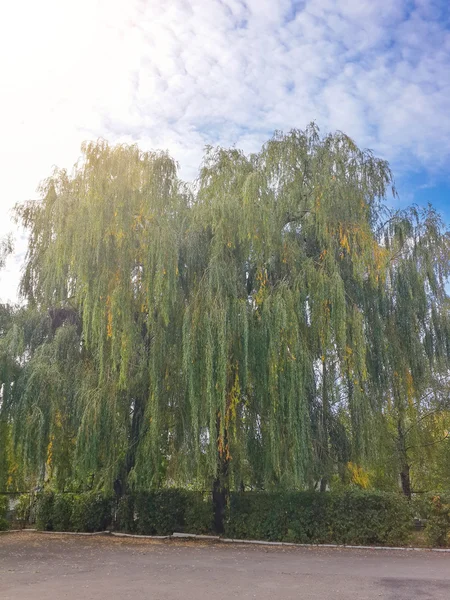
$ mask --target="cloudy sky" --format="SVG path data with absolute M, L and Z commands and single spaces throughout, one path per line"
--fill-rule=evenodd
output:
M 135 141 L 144 149 L 157 148 L 168 149 L 181 165 L 181 177 L 194 178 L 206 144 L 235 145 L 247 151 L 256 151 L 275 129 L 303 128 L 314 119 L 323 132 L 339 129 L 353 137 L 358 144 L 389 160 L 396 176 L 401 204 L 433 202 L 450 224 L 450 12 L 448 0 L 76 0 L 17 0 L 3 3 L 0 12 L 0 92 L 1 169 L 0 234 L 14 230 L 8 216 L 14 203 L 36 197 L 37 183 L 49 174 L 53 165 L 69 167 L 78 159 L 81 141 L 103 137 L 111 141 Z M 23 235 L 15 231 L 17 251 L 0 277 L 0 299 L 14 299 L 24 247 Z

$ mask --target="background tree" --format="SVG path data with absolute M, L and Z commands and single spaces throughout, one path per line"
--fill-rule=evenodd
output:
M 446 289 L 450 264 L 450 239 L 439 217 L 432 207 L 420 211 L 413 209 L 393 216 L 383 230 L 385 245 L 389 247 L 392 255 L 384 285 L 382 310 L 384 347 L 385 354 L 381 362 L 382 368 L 374 366 L 380 374 L 380 378 L 374 380 L 382 399 L 387 426 L 395 442 L 394 454 L 397 458 L 403 492 L 406 496 L 411 497 L 411 460 L 420 461 L 420 454 L 425 454 L 428 447 L 446 439 L 445 416 L 450 406 L 448 382 L 449 368 L 449 307 Z
M 83 145 L 83 156 L 71 174 L 59 169 L 42 185 L 42 200 L 17 207 L 17 218 L 31 231 L 21 290 L 29 304 L 21 325 L 20 366 L 6 414 L 26 472 L 60 487 L 93 485 L 110 489 L 114 481 L 140 489 L 168 485 L 213 487 L 219 520 L 228 489 L 327 488 L 338 474 L 345 481 L 348 463 L 377 472 L 378 481 L 400 478 L 407 496 L 411 464 L 422 479 L 424 467 L 415 448 L 428 446 L 446 430 L 446 380 L 449 364 L 448 300 L 445 288 L 449 265 L 448 234 L 433 210 L 389 212 L 386 206 L 393 179 L 387 163 L 360 149 L 342 132 L 321 137 L 313 124 L 304 131 L 277 134 L 256 154 L 248 156 L 235 149 L 208 148 L 196 182 L 190 187 L 178 179 L 175 163 L 164 153 L 139 151 L 136 146 L 110 146 L 104 141 Z

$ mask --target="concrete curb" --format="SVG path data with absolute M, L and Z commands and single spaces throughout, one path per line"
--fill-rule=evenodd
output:
M 0 534 L 16 533 L 25 532 L 36 532 L 39 530 L 35 529 L 30 528 L 26 529 L 20 529 L 4 530 L 0 531 Z
M 310 548 L 351 549 L 364 550 L 404 551 L 428 551 L 450 553 L 450 548 L 439 548 L 417 547 L 401 547 L 379 546 L 364 546 L 335 544 L 307 544 L 283 542 L 274 542 L 255 540 L 247 540 L 235 539 L 219 538 L 219 541 L 223 543 L 238 544 L 262 545 L 273 546 L 280 546 Z
M 110 535 L 111 531 L 89 532 L 68 532 L 48 531 L 35 529 L 31 528 L 25 529 L 17 529 L 2 531 L 0 533 L 6 534 L 11 533 L 20 533 L 24 532 L 29 533 L 36 533 L 50 535 L 61 535 L 84 536 L 99 536 Z
M 220 536 L 207 535 L 197 534 L 183 533 L 175 532 L 169 537 L 176 538 L 181 538 L 205 540 L 222 541 L 220 537 Z
M 42 533 L 48 535 L 63 535 L 86 536 L 101 536 L 110 535 L 110 531 L 88 532 L 69 532 L 47 531 L 43 531 L 33 530 L 38 533 Z M 32 530 L 27 530 L 30 531 Z
M 334 544 L 307 544 L 284 542 L 275 542 L 260 540 L 247 540 L 226 538 L 222 538 L 218 536 L 174 532 L 172 535 L 158 536 L 131 534 L 109 531 L 109 530 L 91 533 L 79 532 L 66 532 L 40 531 L 36 529 L 17 529 L 13 530 L 1 531 L 0 534 L 27 532 L 43 533 L 49 535 L 99 536 L 103 536 L 107 535 L 116 537 L 142 539 L 157 540 L 182 539 L 206 540 L 229 544 L 261 545 L 266 546 L 285 547 L 343 549 L 397 551 L 416 551 L 429 552 L 450 553 L 450 548 L 405 547 L 373 546 L 365 546 Z
M 173 537 L 169 535 L 163 536 L 139 535 L 137 534 L 130 534 L 118 532 L 112 532 L 111 530 L 110 535 L 111 535 L 115 537 L 136 538 L 137 539 L 154 539 L 158 540 L 165 539 L 169 539 Z

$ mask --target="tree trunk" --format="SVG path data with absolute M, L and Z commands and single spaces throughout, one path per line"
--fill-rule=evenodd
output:
M 411 501 L 412 494 L 410 474 L 410 466 L 405 463 L 402 467 L 400 474 L 402 489 L 404 495 Z
M 224 531 L 224 521 L 227 502 L 229 493 L 228 474 L 228 469 L 229 461 L 223 451 L 221 452 L 218 448 L 217 455 L 218 459 L 217 472 L 217 476 L 213 483 L 213 490 L 212 495 L 213 499 L 214 521 L 214 529 L 217 534 L 222 534 Z M 217 438 L 219 438 L 220 432 L 220 416 L 218 413 L 216 424 L 217 422 Z M 225 438 L 222 446 L 227 447 L 227 435 L 225 432 Z
M 137 447 L 143 421 L 144 409 L 144 403 L 142 397 L 140 397 L 135 399 L 134 408 L 132 418 L 130 436 L 128 448 L 125 461 L 125 485 L 121 487 L 126 491 L 128 475 L 135 465 Z
M 322 364 L 323 369 L 322 374 L 322 428 L 323 432 L 322 447 L 323 456 L 322 463 L 324 473 L 323 474 L 320 481 L 320 492 L 326 492 L 329 473 L 329 459 L 330 455 L 329 448 L 329 414 L 330 410 L 328 392 L 328 372 L 326 359 L 324 357 Z
M 220 478 L 215 478 L 213 485 L 213 498 L 214 520 L 214 529 L 217 534 L 222 534 L 224 531 L 224 522 L 226 506 L 228 494 L 228 489 L 223 483 Z
M 401 467 L 400 476 L 402 491 L 405 496 L 408 500 L 411 500 L 412 492 L 411 486 L 410 469 L 407 453 L 406 441 L 404 431 L 403 425 L 401 419 L 399 418 L 397 423 L 398 439 L 398 446 L 400 463 Z

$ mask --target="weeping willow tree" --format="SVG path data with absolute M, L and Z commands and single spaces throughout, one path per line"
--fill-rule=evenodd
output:
M 364 296 L 370 294 L 384 265 L 385 255 L 371 229 L 391 178 L 387 164 L 359 151 L 346 136 L 339 134 L 320 139 L 314 126 L 304 132 L 293 131 L 288 135 L 277 134 L 257 155 L 248 158 L 237 151 L 210 150 L 200 173 L 193 218 L 207 240 L 201 270 L 193 287 L 194 301 L 190 302 L 184 326 L 185 367 L 191 411 L 205 417 L 199 428 L 217 434 L 220 474 L 239 486 L 250 472 L 249 480 L 264 486 L 300 487 L 331 475 L 337 459 L 350 460 L 352 441 L 355 453 L 364 452 L 364 428 L 368 426 L 369 408 L 361 387 L 366 375 L 364 351 Z M 208 445 L 210 468 L 217 464 L 217 449 Z M 342 388 L 358 379 L 362 382 L 343 397 Z M 350 415 L 350 429 L 340 418 L 341 411 Z
M 7 408 L 13 382 L 17 374 L 17 364 L 15 358 L 15 337 L 13 329 L 13 320 L 14 308 L 6 304 L 0 304 L 0 490 L 5 490 L 8 486 L 8 474 L 11 468 L 10 437 L 10 427 L 7 417 Z M 13 247 L 11 238 L 8 236 L 0 241 L 0 269 L 4 268 L 7 257 L 11 254 Z
M 437 444 L 447 440 L 450 403 L 449 383 L 450 363 L 450 316 L 446 285 L 450 272 L 450 237 L 437 213 L 430 207 L 420 210 L 414 208 L 393 215 L 380 227 L 385 247 L 389 249 L 390 261 L 379 294 L 380 310 L 376 318 L 379 323 L 372 330 L 374 335 L 380 335 L 371 350 L 372 394 L 381 400 L 382 412 L 388 436 L 384 441 L 395 458 L 395 471 L 399 473 L 404 494 L 410 498 L 412 493 L 411 470 L 412 463 L 419 468 L 430 457 L 429 450 Z
M 8 487 L 8 475 L 11 469 L 10 434 L 10 426 L 7 417 L 8 405 L 12 389 L 12 384 L 17 374 L 18 366 L 15 359 L 15 338 L 13 330 L 13 308 L 7 305 L 0 305 L 0 387 L 1 391 L 0 400 L 0 490 L 6 490 Z
M 175 163 L 165 153 L 141 153 L 135 146 L 110 148 L 105 142 L 83 146 L 83 158 L 71 175 L 62 170 L 55 171 L 42 187 L 43 201 L 18 207 L 18 216 L 30 231 L 28 257 L 21 288 L 30 305 L 50 312 L 54 321 L 69 331 L 58 332 L 45 352 L 54 353 L 69 350 L 71 336 L 74 355 L 67 359 L 74 369 L 64 391 L 58 388 L 61 378 L 58 365 L 48 356 L 39 357 L 39 364 L 51 361 L 51 369 L 38 378 L 32 365 L 24 388 L 30 388 L 33 410 L 27 409 L 40 433 L 35 438 L 50 443 L 49 420 L 63 412 L 49 398 L 46 390 L 50 388 L 59 402 L 63 396 L 72 408 L 64 413 L 74 416 L 74 468 L 80 473 L 100 473 L 104 484 L 110 483 L 117 477 L 127 478 L 134 470 L 138 447 L 148 429 L 151 439 L 148 458 L 152 481 L 158 479 L 161 456 L 167 454 L 168 438 L 165 421 L 160 415 L 172 400 L 178 403 L 176 382 L 169 393 L 169 382 L 179 377 L 176 348 L 181 341 L 180 308 L 183 302 L 178 268 L 188 197 L 177 178 Z M 18 393 L 17 411 L 25 405 L 28 394 Z M 38 456 L 33 449 L 28 458 L 44 455 L 42 449 Z M 48 403 L 42 410 L 39 398 Z M 79 326 L 78 343 L 74 329 Z
M 447 235 L 431 209 L 419 218 L 413 212 L 388 215 L 385 205 L 393 185 L 388 164 L 361 150 L 343 133 L 321 137 L 315 126 L 274 136 L 257 154 L 247 156 L 235 149 L 208 148 L 196 182 L 190 187 L 178 179 L 175 162 L 165 153 L 142 152 L 135 146 L 111 146 L 103 141 L 84 145 L 82 157 L 71 174 L 59 169 L 42 185 L 42 199 L 16 207 L 18 218 L 31 234 L 21 289 L 30 309 L 46 324 L 39 343 L 29 348 L 8 409 L 14 437 L 28 469 L 63 486 L 72 480 L 110 487 L 115 479 L 139 489 L 164 485 L 212 486 L 220 510 L 227 490 L 247 487 L 300 489 L 308 486 L 326 489 L 333 475 L 344 472 L 347 462 L 371 465 L 380 459 L 383 435 L 395 440 L 397 473 L 404 470 L 399 437 L 420 419 L 427 405 L 419 401 L 448 367 L 448 334 L 445 286 L 448 266 Z M 410 405 L 420 406 L 412 419 Z

